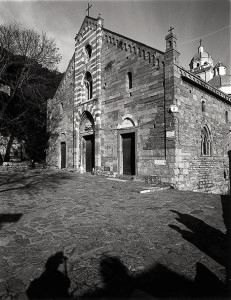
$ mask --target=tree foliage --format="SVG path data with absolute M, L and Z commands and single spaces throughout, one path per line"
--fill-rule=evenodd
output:
M 56 71 L 56 66 L 60 60 L 60 56 L 54 40 L 48 38 L 45 33 L 40 34 L 33 30 L 24 28 L 20 25 L 16 23 L 7 25 L 0 25 L 0 83 L 10 88 L 10 94 L 0 93 L 0 133 L 26 142 L 26 146 L 31 158 L 38 160 L 42 150 L 40 148 L 45 148 L 46 138 L 46 103 L 47 99 L 52 98 L 63 75 Z

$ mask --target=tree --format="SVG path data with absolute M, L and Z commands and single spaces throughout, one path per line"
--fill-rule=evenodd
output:
M 52 97 L 60 80 L 60 73 L 56 71 L 56 66 L 59 62 L 61 57 L 59 54 L 54 40 L 47 37 L 45 33 L 40 34 L 33 30 L 24 28 L 19 24 L 16 23 L 7 25 L 0 25 L 0 83 L 10 88 L 10 94 L 0 93 L 0 133 L 10 137 L 7 149 L 10 149 L 10 145 L 14 138 L 27 140 L 32 134 L 31 128 L 34 128 L 34 133 L 40 130 L 44 131 L 46 120 L 46 103 L 47 99 Z M 5 161 L 9 159 L 9 155 L 5 155 Z

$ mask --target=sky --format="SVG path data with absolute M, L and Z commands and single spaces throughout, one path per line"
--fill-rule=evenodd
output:
M 202 43 L 204 50 L 210 54 L 214 60 L 215 65 L 218 61 L 223 62 L 227 68 L 227 73 L 231 74 L 230 70 L 231 44 L 231 0 L 134 0 L 130 1 L 120 0 L 115 1 L 111 0 L 104 1 L 98 0 L 81 1 L 29 0 L 6 1 L 0 0 L 0 24 L 9 23 L 16 21 L 28 28 L 32 28 L 39 32 L 44 31 L 49 37 L 54 38 L 62 56 L 62 60 L 58 67 L 61 72 L 65 72 L 74 51 L 74 39 L 87 13 L 86 11 L 88 3 L 93 6 L 90 9 L 90 17 L 97 18 L 100 14 L 104 21 L 104 27 L 110 30 L 130 38 L 162 51 L 165 51 L 165 37 L 168 33 L 170 26 L 174 27 L 174 32 L 177 37 L 178 50 L 180 53 L 180 63 L 184 68 L 189 69 L 189 64 L 199 45 L 199 40 L 202 39 Z

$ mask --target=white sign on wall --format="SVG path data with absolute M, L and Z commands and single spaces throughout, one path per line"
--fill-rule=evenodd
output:
M 154 163 L 157 165 L 166 165 L 166 160 L 154 160 Z

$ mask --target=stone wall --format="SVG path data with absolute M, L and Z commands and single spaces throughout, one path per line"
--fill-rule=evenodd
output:
M 174 121 L 166 108 L 172 104 L 172 96 L 173 72 L 171 66 L 163 66 L 162 62 L 165 60 L 163 53 L 147 46 L 133 41 L 105 30 L 103 38 L 102 57 L 102 81 L 103 93 L 102 110 L 102 119 L 101 123 L 102 127 L 101 140 L 102 166 L 106 169 L 120 174 L 119 164 L 120 154 L 119 140 L 121 133 L 136 131 L 136 175 L 149 180 L 165 182 L 169 182 L 172 172 L 171 168 L 174 161 L 174 139 L 166 137 L 166 132 L 174 128 Z M 128 88 L 128 72 L 132 73 L 132 88 Z M 126 120 L 130 120 L 130 125 L 126 124 Z
M 179 109 L 179 113 L 175 113 L 177 138 L 175 176 L 173 182 L 175 182 L 177 188 L 204 192 L 225 193 L 229 193 L 229 165 L 228 152 L 231 146 L 230 124 L 231 120 L 230 107 L 230 102 L 225 95 L 213 93 L 204 86 L 198 84 L 183 77 L 178 66 L 175 73 L 176 78 L 175 85 L 175 91 L 176 103 Z M 207 126 L 211 135 L 211 155 L 203 155 L 201 148 L 201 133 L 204 126 Z M 202 100 L 205 104 L 203 112 L 202 110 Z M 225 113 L 228 112 L 228 121 Z
M 50 134 L 49 147 L 47 151 L 46 160 L 47 166 L 52 166 L 56 167 L 61 168 L 61 142 L 66 142 L 66 168 L 73 168 L 73 132 L 74 134 L 73 125 L 73 117 L 74 95 L 74 55 L 71 61 L 54 97 L 48 101 L 47 121 L 47 129 Z

